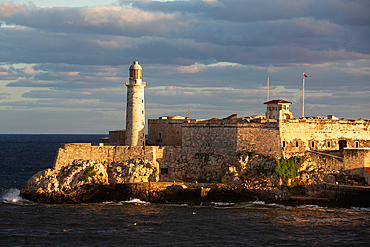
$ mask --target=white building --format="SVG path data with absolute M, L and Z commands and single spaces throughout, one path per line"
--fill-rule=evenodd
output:
M 145 119 L 144 96 L 144 88 L 146 83 L 142 81 L 142 67 L 138 63 L 138 61 L 134 61 L 129 70 L 129 81 L 126 82 L 127 90 L 127 97 L 126 120 L 126 135 L 125 146 L 145 146 Z
M 294 113 L 290 112 L 289 109 L 289 105 L 293 103 L 283 100 L 273 100 L 263 103 L 267 105 L 266 118 L 269 119 L 278 119 L 276 120 L 283 119 L 293 119 L 294 117 Z

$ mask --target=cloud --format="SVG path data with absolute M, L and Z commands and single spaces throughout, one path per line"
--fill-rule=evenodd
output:
M 164 35 L 170 32 L 178 33 L 190 29 L 195 21 L 190 19 L 183 19 L 179 13 L 173 13 L 167 14 L 159 12 L 150 12 L 132 8 L 125 8 L 118 6 L 112 6 L 106 5 L 104 6 L 84 7 L 74 8 L 64 7 L 44 8 L 35 8 L 2 18 L 7 24 L 12 24 L 44 30 L 71 33 L 88 33 L 118 35 L 136 37 L 152 35 Z
M 32 67 L 28 66 L 24 68 L 23 67 L 22 72 L 27 75 L 33 75 L 37 73 L 35 71 Z
M 10 16 L 16 13 L 25 12 L 30 9 L 36 8 L 35 7 L 35 5 L 31 2 L 30 1 L 28 6 L 24 4 L 24 5 L 15 4 L 5 1 L 0 4 L 0 17 Z
M 156 118 L 160 115 L 187 115 L 187 108 L 191 107 L 191 116 L 200 118 L 224 117 L 236 112 L 240 116 L 262 114 L 266 111 L 263 103 L 266 99 L 266 79 L 270 77 L 270 98 L 293 101 L 292 109 L 299 115 L 302 72 L 309 74 L 305 87 L 307 98 L 307 110 L 312 115 L 324 115 L 319 108 L 325 108 L 327 113 L 347 117 L 370 117 L 366 95 L 370 92 L 369 74 L 370 50 L 370 8 L 366 1 L 273 0 L 192 0 L 188 1 L 119 1 L 122 6 L 66 7 L 37 8 L 31 4 L 22 5 L 6 2 L 0 3 L 0 69 L 1 111 L 17 119 L 14 114 L 3 109 L 40 111 L 39 116 L 49 111 L 93 111 L 97 109 L 108 113 L 103 116 L 124 115 L 126 95 L 125 82 L 128 76 L 128 67 L 137 59 L 143 67 L 143 78 L 147 85 L 145 89 L 147 116 Z M 66 118 L 62 125 L 71 120 Z
M 256 0 L 218 0 L 217 3 L 223 8 L 207 8 L 205 1 L 173 1 L 169 2 L 149 1 L 136 1 L 124 0 L 120 1 L 123 5 L 127 5 L 129 1 L 132 7 L 145 10 L 158 11 L 169 13 L 177 12 L 189 14 L 203 15 L 207 18 L 217 20 L 225 20 L 233 22 L 256 22 L 278 20 L 287 20 L 299 17 L 312 17 L 318 20 L 325 20 L 342 25 L 361 26 L 368 26 L 370 21 L 369 13 L 370 11 L 370 6 L 367 1 L 353 1 L 349 0 L 335 1 L 328 1 L 314 0 L 306 1 L 284 0 L 268 0 L 264 1 Z M 208 1 L 212 3 L 217 1 Z
M 11 94 L 7 93 L 0 93 L 0 100 L 4 100 L 9 98 L 7 97 Z

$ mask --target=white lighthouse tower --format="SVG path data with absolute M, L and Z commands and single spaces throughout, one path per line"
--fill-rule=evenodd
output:
M 146 83 L 142 81 L 142 68 L 139 64 L 138 61 L 134 61 L 129 70 L 129 79 L 126 83 L 127 89 L 127 97 L 126 120 L 126 135 L 125 146 L 145 146 L 145 120 L 144 97 L 144 88 Z

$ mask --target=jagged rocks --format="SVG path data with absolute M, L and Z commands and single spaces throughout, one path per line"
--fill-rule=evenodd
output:
M 124 163 L 112 163 L 108 165 L 105 161 L 74 160 L 71 164 L 60 169 L 49 169 L 39 172 L 29 179 L 26 185 L 21 191 L 21 196 L 32 201 L 57 203 L 68 202 L 77 202 L 93 200 L 99 194 L 101 190 L 109 190 L 119 184 L 130 182 L 139 182 L 158 181 L 158 164 L 152 164 L 152 162 L 138 159 L 139 160 L 131 160 Z M 108 198 L 101 198 L 102 201 Z

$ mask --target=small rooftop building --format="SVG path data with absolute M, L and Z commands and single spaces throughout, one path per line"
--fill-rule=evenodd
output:
M 266 116 L 267 119 L 278 119 L 276 120 L 283 119 L 293 119 L 294 117 L 294 113 L 290 112 L 289 109 L 289 105 L 293 103 L 283 100 L 273 100 L 263 103 L 267 105 Z

